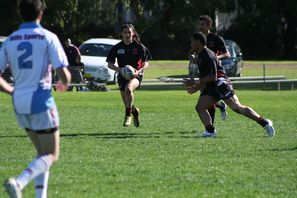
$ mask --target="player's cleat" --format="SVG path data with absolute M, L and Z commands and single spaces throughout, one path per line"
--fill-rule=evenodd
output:
M 15 178 L 10 178 L 4 182 L 4 185 L 3 185 L 10 198 L 21 198 L 22 196 L 21 188 L 20 188 L 18 183 L 17 182 Z
M 275 133 L 275 130 L 273 126 L 273 122 L 271 120 L 267 119 L 265 120 L 269 123 L 264 127 L 269 137 L 274 137 Z
M 131 116 L 125 116 L 123 126 L 126 127 L 127 127 L 131 124 L 132 118 Z
M 139 113 L 139 109 L 137 108 L 135 108 L 135 112 L 132 112 L 133 118 L 133 122 L 135 127 L 139 127 L 140 125 Z
M 221 114 L 221 119 L 224 121 L 227 117 L 228 113 L 227 112 L 227 108 L 225 103 L 224 102 L 220 102 L 220 106 L 219 107 Z
M 217 134 L 215 130 L 213 133 L 206 131 L 204 133 L 203 131 L 202 137 L 207 138 L 212 138 L 216 137 Z

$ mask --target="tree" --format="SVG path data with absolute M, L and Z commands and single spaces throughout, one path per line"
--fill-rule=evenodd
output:
M 9 35 L 11 32 L 18 28 L 20 22 L 20 18 L 19 16 L 16 8 L 17 2 L 16 0 L 4 0 L 6 1 L 1 1 L 0 12 L 0 35 L 3 36 Z
M 297 2 L 289 0 L 262 0 L 264 1 L 252 0 L 248 1 L 242 0 L 238 0 L 239 10 L 238 15 L 230 29 L 225 32 L 225 35 L 237 41 L 244 51 L 245 57 L 263 59 L 291 58 L 296 57 L 296 52 L 294 52 L 296 44 L 296 33 L 297 19 L 294 14 L 297 10 Z

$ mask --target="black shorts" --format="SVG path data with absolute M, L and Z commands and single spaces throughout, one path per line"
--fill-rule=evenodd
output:
M 119 88 L 121 91 L 125 91 L 126 84 L 127 85 L 130 81 L 131 80 L 126 80 L 125 78 L 120 75 L 118 75 L 118 82 Z M 140 75 L 135 77 L 139 82 L 139 84 L 138 88 L 140 87 L 142 80 L 143 77 L 144 76 Z
M 229 79 L 225 78 L 218 78 L 216 82 L 217 83 L 212 83 L 206 86 L 205 89 L 202 90 L 201 95 L 201 96 L 205 95 L 209 95 L 213 97 L 216 101 L 223 100 L 233 97 L 234 93 L 235 94 L 232 84 Z
M 217 101 L 221 100 L 220 99 L 220 95 L 217 90 L 216 85 L 216 83 L 211 83 L 207 85 L 206 86 L 202 91 L 201 89 L 201 93 L 200 96 L 202 96 L 206 95 L 211 96 Z

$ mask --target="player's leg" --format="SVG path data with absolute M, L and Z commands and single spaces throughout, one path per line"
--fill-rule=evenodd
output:
M 46 156 L 48 156 L 52 159 L 52 163 L 58 160 L 59 154 L 59 149 L 60 141 L 59 130 L 54 128 L 55 129 L 50 129 L 48 133 L 40 134 L 33 132 L 34 133 L 31 132 L 28 134 L 32 141 L 32 138 L 33 139 L 37 139 L 38 144 L 34 146 L 38 147 L 37 152 L 38 150 L 37 158 L 46 158 Z M 46 170 L 34 178 L 35 182 L 35 189 L 37 197 L 38 198 L 46 198 L 47 196 L 47 191 L 50 165 Z M 31 142 L 33 142 L 35 145 L 34 140 Z
M 212 125 L 214 125 L 215 119 L 215 112 L 216 108 L 215 110 L 216 105 L 214 104 L 212 105 L 207 109 L 212 121 Z
M 212 120 L 212 119 L 208 111 L 209 108 L 216 102 L 214 98 L 212 96 L 208 95 L 201 95 L 196 106 L 196 110 L 200 118 L 200 119 L 205 127 L 206 130 L 203 134 L 204 137 L 211 137 L 216 135 L 214 126 Z
M 273 137 L 275 133 L 275 131 L 272 125 L 272 121 L 265 119 L 261 116 L 255 111 L 250 107 L 242 105 L 239 101 L 238 97 L 235 95 L 233 95 L 233 96 L 225 100 L 224 100 L 229 107 L 235 112 L 243 115 L 255 121 L 263 127 L 264 127 L 266 131 L 269 136 Z
M 139 127 L 140 125 L 140 121 L 139 116 L 140 112 L 139 108 L 134 105 L 134 101 L 133 100 L 132 108 L 133 122 L 135 127 Z M 134 79 L 137 79 L 139 81 L 138 85 L 134 90 L 140 87 L 140 85 L 142 81 L 142 76 L 138 76 Z
M 227 112 L 226 106 L 227 107 L 224 101 L 220 100 L 221 101 L 216 102 L 215 106 L 220 109 L 221 117 L 222 120 L 224 121 L 227 117 L 228 113 Z
M 33 130 L 28 130 L 27 133 L 35 147 L 37 151 L 37 156 L 28 166 L 21 174 L 14 178 L 11 178 L 6 181 L 4 185 L 7 191 L 11 197 L 22 197 L 21 191 L 27 186 L 29 182 L 35 179 L 35 189 L 37 198 L 46 198 L 47 192 L 47 186 L 49 174 L 49 170 L 52 164 L 58 159 L 59 151 L 59 133 L 56 128 L 51 131 L 57 131 L 49 134 L 41 134 L 39 135 L 32 131 Z
M 55 106 L 45 112 L 40 113 L 26 116 L 22 115 L 17 115 L 17 119 L 19 123 L 22 128 L 26 128 L 27 133 L 35 147 L 37 151 L 37 156 L 28 166 L 21 174 L 14 178 L 7 180 L 4 185 L 6 189 L 10 196 L 15 197 L 21 197 L 21 191 L 31 180 L 35 179 L 36 186 L 40 187 L 42 186 L 44 187 L 36 190 L 37 197 L 42 197 L 46 196 L 48 175 L 49 173 L 49 169 L 54 162 L 58 159 L 59 151 L 59 143 L 60 141 L 59 132 L 57 128 L 59 124 L 59 118 Z M 48 129 L 41 129 L 42 125 L 43 126 Z M 34 128 L 32 127 L 36 127 L 34 130 L 29 128 Z
M 131 109 L 128 105 L 128 104 L 125 91 L 121 91 L 120 93 L 121 93 L 122 100 L 125 107 L 125 114 L 123 126 L 126 127 L 130 125 L 131 123 L 132 118 L 131 115 Z
M 36 177 L 35 178 L 35 187 L 36 197 L 39 198 L 47 197 L 47 190 L 49 174 L 49 170 L 48 170 Z M 30 134 L 27 135 L 30 137 L 31 141 L 35 147 L 37 152 L 37 156 L 41 156 L 42 154 L 42 147 L 39 140 L 37 133 L 36 133 L 33 131 L 26 131 Z
M 134 93 L 133 93 L 135 89 L 139 87 L 140 83 L 139 79 L 135 78 L 131 80 L 130 80 L 126 86 L 124 93 L 125 91 L 126 111 L 126 116 L 125 120 L 127 120 L 128 121 L 124 123 L 124 126 L 129 126 L 131 124 L 132 116 L 131 118 L 133 108 L 134 98 Z M 134 109 L 136 109 L 135 106 Z

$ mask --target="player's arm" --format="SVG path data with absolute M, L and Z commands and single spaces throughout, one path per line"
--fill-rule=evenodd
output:
M 220 54 L 217 54 L 217 58 L 220 59 L 229 58 L 231 57 L 230 53 L 227 48 L 225 43 L 222 37 L 219 37 L 218 43 L 219 45 L 220 50 Z
M 116 46 L 113 46 L 109 52 L 107 56 L 106 61 L 108 63 L 107 67 L 108 65 L 108 68 L 118 72 L 122 71 L 121 70 L 121 68 L 115 65 L 117 53 L 117 49 Z
M 56 71 L 60 81 L 63 85 L 68 86 L 71 82 L 71 75 L 68 69 L 66 68 L 68 67 L 59 67 L 61 68 L 57 68 Z
M 8 83 L 0 76 L 0 90 L 6 93 L 11 95 L 13 92 L 14 88 Z
M 147 68 L 149 67 L 149 63 L 150 62 L 146 61 L 143 63 L 143 67 L 142 67 L 139 69 L 135 71 L 135 76 L 139 75 L 141 73 Z
M 230 58 L 231 56 L 228 50 L 226 52 L 216 56 L 218 57 L 216 58 L 221 59 L 226 58 Z
M 109 68 L 118 72 L 122 71 L 120 70 L 122 69 L 117 66 L 112 62 L 108 62 L 108 68 Z
M 2 91 L 6 93 L 11 95 L 14 89 L 5 79 L 1 77 L 1 73 L 2 69 L 4 71 L 8 63 L 7 58 L 5 54 L 6 40 L 3 44 L 2 48 L 0 50 L 0 91 Z
M 137 70 L 136 69 L 136 74 L 135 74 L 136 76 L 144 71 L 145 69 L 149 67 L 149 60 L 153 59 L 152 58 L 150 51 L 143 45 L 142 46 L 142 47 L 144 51 L 144 53 L 142 59 L 143 60 L 142 67 Z
M 68 88 L 70 83 L 71 83 L 71 75 L 68 69 L 66 68 L 68 67 L 59 67 L 61 68 L 57 68 L 56 71 L 59 78 L 58 85 L 56 87 L 58 91 L 67 91 Z
M 207 59 L 209 60 L 204 61 L 204 63 L 201 63 L 206 65 L 204 66 L 208 68 L 208 75 L 204 77 L 194 81 L 194 85 L 201 86 L 201 87 L 213 82 L 215 82 L 217 79 L 217 74 L 216 61 L 212 59 Z

